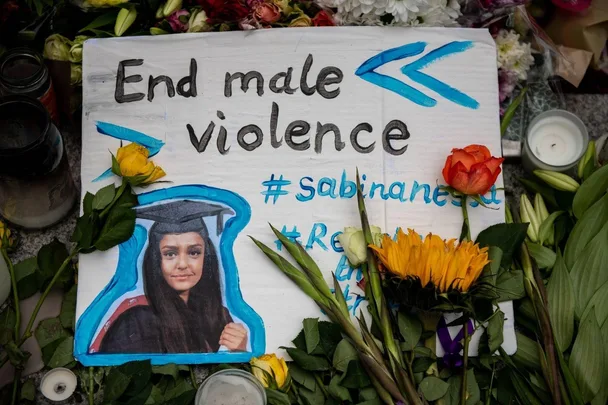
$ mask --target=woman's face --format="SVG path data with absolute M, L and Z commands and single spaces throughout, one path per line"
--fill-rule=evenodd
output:
M 170 287 L 179 292 L 188 291 L 200 281 L 203 272 L 205 243 L 201 235 L 195 232 L 189 232 L 180 234 L 167 234 L 160 240 L 161 266 L 163 277 Z

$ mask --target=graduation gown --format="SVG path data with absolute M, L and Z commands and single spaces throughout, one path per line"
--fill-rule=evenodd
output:
M 129 309 L 123 313 L 112 323 L 104 337 L 99 352 L 102 353 L 166 353 L 168 352 L 164 344 L 162 331 L 163 325 L 150 306 L 143 305 L 134 307 Z M 232 318 L 228 310 L 224 306 L 224 312 L 222 330 L 227 324 L 232 322 Z M 213 352 L 212 347 L 217 345 L 219 342 L 207 342 L 207 350 L 200 350 L 196 352 Z M 204 335 L 204 330 L 199 332 Z

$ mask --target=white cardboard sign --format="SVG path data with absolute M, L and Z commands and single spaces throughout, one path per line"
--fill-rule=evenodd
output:
M 459 203 L 438 188 L 444 182 L 440 172 L 452 148 L 484 143 L 495 156 L 500 156 L 499 112 L 494 41 L 486 30 L 351 27 L 343 28 L 288 29 L 89 40 L 84 47 L 82 189 L 93 193 L 116 178 L 109 175 L 110 153 L 132 140 L 148 146 L 154 161 L 165 169 L 169 183 L 157 184 L 141 191 L 136 232 L 130 241 L 111 251 L 80 256 L 75 354 L 84 365 L 115 364 L 134 359 L 151 359 L 155 363 L 193 363 L 243 361 L 265 352 L 278 352 L 295 337 L 304 318 L 322 316 L 318 308 L 258 250 L 247 235 L 279 248 L 268 226 L 269 222 L 305 246 L 329 279 L 335 271 L 353 314 L 361 308 L 363 292 L 355 285 L 362 274 L 350 268 L 335 237 L 346 226 L 359 226 L 354 185 L 356 168 L 360 171 L 371 222 L 392 235 L 399 226 L 448 238 L 458 237 L 462 221 Z M 495 188 L 483 198 L 496 211 L 473 205 L 469 209 L 473 238 L 480 230 L 504 220 L 504 194 Z M 191 279 L 207 290 L 187 290 Z M 231 333 L 225 332 L 228 324 L 235 325 Z M 495 187 L 503 187 L 501 176 Z M 182 291 L 191 291 L 189 300 Z

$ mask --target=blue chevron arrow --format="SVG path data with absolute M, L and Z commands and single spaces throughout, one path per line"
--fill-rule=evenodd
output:
M 416 42 L 387 50 L 377 54 L 360 65 L 355 74 L 365 80 L 402 96 L 421 106 L 433 107 L 438 103 L 435 99 L 408 85 L 390 76 L 378 73 L 375 69 L 390 62 L 421 54 L 425 49 L 427 44 L 423 42 Z M 473 41 L 454 41 L 431 51 L 417 60 L 402 67 L 401 72 L 412 80 L 426 87 L 453 102 L 468 108 L 475 109 L 479 108 L 479 103 L 473 98 L 427 74 L 419 71 L 452 54 L 463 52 L 473 47 Z

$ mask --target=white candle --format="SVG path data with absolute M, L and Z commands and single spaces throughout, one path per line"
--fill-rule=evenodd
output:
M 217 372 L 204 381 L 197 393 L 195 403 L 197 405 L 266 405 L 266 396 L 263 388 L 253 375 L 242 370 L 232 369 L 228 369 Z
M 51 370 L 45 374 L 40 383 L 40 391 L 46 398 L 52 401 L 62 401 L 68 399 L 75 391 L 77 384 L 77 378 L 75 374 L 68 369 L 64 368 L 57 368 Z
M 588 141 L 588 135 L 583 123 L 574 115 L 566 111 L 558 110 L 553 110 L 542 113 L 533 120 L 528 128 L 525 143 L 523 161 L 525 168 L 530 171 L 538 169 L 561 171 L 566 171 L 572 168 L 584 154 Z

